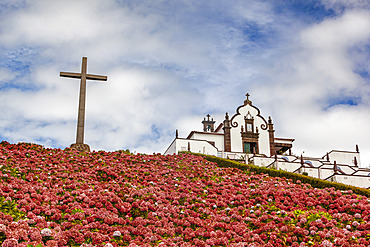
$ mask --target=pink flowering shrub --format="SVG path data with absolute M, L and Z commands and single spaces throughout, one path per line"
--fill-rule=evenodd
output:
M 122 152 L 103 152 L 79 153 L 70 149 L 46 149 L 38 145 L 21 143 L 16 146 L 2 141 L 0 149 L 0 242 L 1 246 L 207 246 L 370 246 L 370 204 L 368 198 L 356 195 L 351 191 L 339 191 L 332 188 L 316 189 L 305 183 L 294 183 L 290 180 L 270 177 L 266 175 L 248 174 L 236 169 L 218 167 L 200 157 L 187 154 L 175 156 L 149 155 L 132 155 Z

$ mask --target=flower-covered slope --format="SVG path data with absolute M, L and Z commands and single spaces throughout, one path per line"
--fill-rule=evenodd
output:
M 370 246 L 370 204 L 367 198 L 354 194 L 350 191 L 337 191 L 333 189 L 315 189 L 306 184 L 294 184 L 290 180 L 275 178 L 258 174 L 247 174 L 236 169 L 218 167 L 200 157 L 186 154 L 177 156 L 147 155 L 130 155 L 123 152 L 103 152 L 79 153 L 73 150 L 47 149 L 37 145 L 21 143 L 16 146 L 2 141 L 0 148 L 0 242 L 1 246 L 44 246 L 242 246 Z

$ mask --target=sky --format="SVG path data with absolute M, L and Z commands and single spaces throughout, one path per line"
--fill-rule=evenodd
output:
M 203 0 L 88 0 L 1 0 L 0 6 L 0 139 L 13 143 L 30 142 L 54 148 L 64 148 L 75 142 L 79 86 L 79 80 L 59 77 L 61 71 L 80 72 L 82 56 L 88 58 L 87 73 L 109 76 L 107 82 L 87 81 L 85 141 L 94 150 L 128 150 L 139 153 L 163 153 L 173 140 L 177 128 L 181 137 L 185 137 L 193 130 L 202 130 L 202 118 L 209 113 L 216 121 L 216 125 L 223 121 L 226 111 L 232 116 L 245 99 L 246 92 L 265 118 L 272 117 L 277 137 L 294 138 L 293 154 L 319 158 L 332 150 L 354 151 L 357 143 L 360 150 L 362 168 L 370 165 L 370 2 L 366 0 Z

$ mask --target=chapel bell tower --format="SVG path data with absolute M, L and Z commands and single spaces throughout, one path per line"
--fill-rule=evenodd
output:
M 210 119 L 210 115 L 208 114 L 204 119 L 202 122 L 203 126 L 203 131 L 206 132 L 214 132 L 214 127 L 215 122 L 212 117 L 211 121 Z M 206 118 L 207 116 L 207 120 Z

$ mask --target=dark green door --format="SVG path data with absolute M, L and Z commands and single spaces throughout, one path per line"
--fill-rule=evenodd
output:
M 246 142 L 244 142 L 244 153 L 251 153 L 251 144 Z

